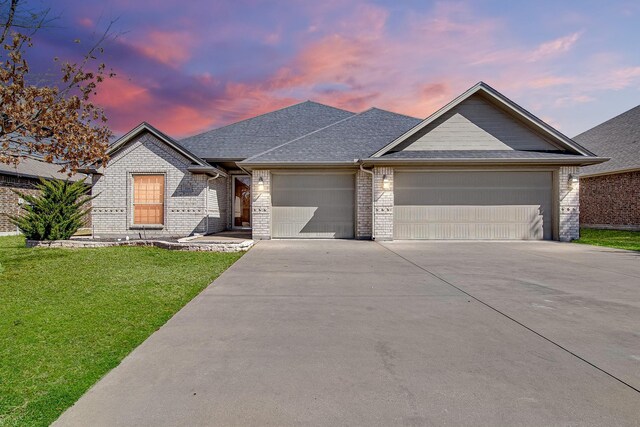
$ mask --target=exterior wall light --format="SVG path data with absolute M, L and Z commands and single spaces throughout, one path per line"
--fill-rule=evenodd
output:
M 579 176 L 575 174 L 569 174 L 568 181 L 570 187 L 572 187 L 577 184 L 579 183 Z
M 264 191 L 264 181 L 262 177 L 259 177 L 258 182 L 258 191 Z
M 391 188 L 391 183 L 389 177 L 385 174 L 384 176 L 383 174 L 382 182 L 383 190 L 390 190 Z

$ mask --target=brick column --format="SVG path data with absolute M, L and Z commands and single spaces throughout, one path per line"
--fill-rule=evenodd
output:
M 569 180 L 569 176 L 578 174 L 579 167 L 572 166 L 560 167 L 558 176 L 559 182 L 559 241 L 571 241 L 579 238 L 579 183 L 575 183 L 571 184 Z
M 265 240 L 271 238 L 271 196 L 270 192 L 271 184 L 271 175 L 269 170 L 253 170 L 252 174 L 252 237 L 255 240 Z M 263 181 L 263 191 L 259 190 L 259 181 L 261 177 Z
M 394 205 L 393 176 L 393 169 L 390 167 L 374 167 L 374 184 L 375 191 L 374 200 L 375 222 L 374 227 L 376 240 L 393 240 L 393 209 Z M 390 187 L 387 191 L 383 187 L 383 178 L 385 174 L 390 183 Z
M 357 210 L 356 237 L 358 239 L 371 239 L 372 213 L 372 200 L 371 185 L 372 177 L 369 173 L 359 170 L 356 175 L 356 188 Z

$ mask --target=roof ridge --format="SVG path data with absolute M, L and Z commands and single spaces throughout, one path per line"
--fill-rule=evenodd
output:
M 370 108 L 360 113 L 355 113 L 350 116 L 308 133 L 293 139 L 270 149 L 257 154 L 246 159 L 240 162 L 240 163 L 251 160 L 258 157 L 282 147 L 299 140 L 303 138 L 316 133 L 323 130 L 351 119 L 361 115 L 373 109 L 374 108 Z
M 330 108 L 354 114 L 353 112 L 335 107 L 317 102 L 316 101 L 306 100 L 280 108 L 270 111 L 254 116 L 245 118 L 235 122 L 219 127 L 215 128 L 196 134 L 181 139 L 181 141 L 192 138 L 229 127 L 255 119 L 274 113 L 282 111 L 298 106 L 308 103 L 319 105 Z

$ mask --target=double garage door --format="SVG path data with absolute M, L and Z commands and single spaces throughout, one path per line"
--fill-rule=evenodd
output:
M 394 176 L 394 239 L 551 239 L 553 235 L 552 172 L 470 171 L 440 172 L 396 172 Z M 353 238 L 355 226 L 355 175 L 350 173 L 289 174 L 283 173 L 272 175 L 272 238 Z
M 394 239 L 552 239 L 552 172 L 467 172 L 457 171 L 453 172 L 396 172 L 394 176 Z

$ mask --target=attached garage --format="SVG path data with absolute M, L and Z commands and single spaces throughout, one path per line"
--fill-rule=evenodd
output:
M 553 171 L 454 171 L 404 172 L 396 171 L 394 175 L 394 239 L 502 239 L 537 240 L 553 238 Z
M 272 238 L 341 238 L 348 239 L 354 237 L 355 199 L 355 175 L 351 173 L 316 173 L 310 174 L 298 173 L 294 174 L 274 172 L 272 176 Z

